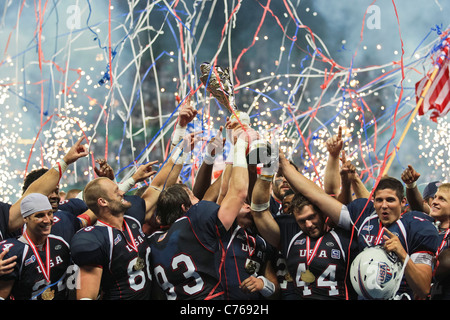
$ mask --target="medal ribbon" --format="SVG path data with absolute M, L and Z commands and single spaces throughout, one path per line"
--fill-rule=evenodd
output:
M 123 222 L 127 231 L 128 234 L 132 242 L 132 244 L 131 245 L 125 237 L 125 239 L 127 243 L 131 246 L 134 251 L 138 253 L 138 250 L 137 245 L 134 238 L 128 225 L 124 219 Z
M 46 248 L 46 268 L 44 268 L 44 265 L 36 247 L 29 237 L 26 231 L 23 234 L 28 243 L 32 249 L 44 276 L 48 283 L 50 283 L 50 258 L 49 241 L 47 236 L 46 242 L 44 245 Z
M 384 233 L 384 226 L 383 228 L 381 221 L 380 224 L 378 233 L 375 243 L 375 245 L 377 245 L 381 242 L 382 236 Z
M 246 238 L 248 249 L 249 255 L 251 258 L 256 249 L 256 239 L 253 237 L 248 235 L 248 234 L 245 229 L 244 231 Z M 251 238 L 252 241 L 254 245 L 253 249 L 252 247 L 251 247 L 249 242 L 249 238 Z
M 440 245 L 437 251 L 436 252 L 436 256 L 439 255 L 447 241 L 447 237 L 450 232 L 450 227 L 446 232 Z
M 307 251 L 306 255 L 307 259 L 307 267 L 308 267 L 315 256 L 317 252 L 319 246 L 323 239 L 323 236 L 318 239 L 315 245 L 312 253 L 311 256 L 309 255 L 310 249 L 310 239 L 308 235 L 306 238 L 306 243 Z

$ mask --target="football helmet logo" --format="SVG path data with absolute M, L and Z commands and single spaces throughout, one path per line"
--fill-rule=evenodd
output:
M 403 276 L 403 265 L 395 254 L 386 252 L 381 246 L 376 246 L 372 247 L 367 247 L 355 257 L 350 268 L 350 276 L 352 285 L 359 296 L 369 300 L 377 299 L 384 300 L 393 299 L 400 285 L 401 280 Z

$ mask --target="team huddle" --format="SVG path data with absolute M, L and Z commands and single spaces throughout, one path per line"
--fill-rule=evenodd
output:
M 250 157 L 249 153 L 256 143 L 261 147 L 258 133 L 237 116 L 228 121 L 207 144 L 192 186 L 179 182 L 180 173 L 194 146 L 199 140 L 197 133 L 187 133 L 188 124 L 196 117 L 197 111 L 188 104 L 180 110 L 172 137 L 170 154 L 161 165 L 154 161 L 137 166 L 128 180 L 117 182 L 110 166 L 104 159 L 96 160 L 95 177 L 75 196 L 61 201 L 59 190 L 60 179 L 69 166 L 89 153 L 81 137 L 51 169 L 42 168 L 31 172 L 25 177 L 22 197 L 14 204 L 0 203 L 0 299 L 7 300 L 273 300 L 450 299 L 448 245 L 450 206 L 450 183 L 432 183 L 427 195 L 419 193 L 416 182 L 420 175 L 410 165 L 403 173 L 401 179 L 385 176 L 379 178 L 371 191 L 361 181 L 354 165 L 340 157 L 343 143 L 341 131 L 327 141 L 328 159 L 327 168 L 322 186 L 304 176 L 294 163 L 272 144 L 265 142 L 262 149 L 272 151 L 269 157 Z M 214 162 L 219 154 L 224 154 L 225 146 L 229 146 L 220 175 L 213 175 Z M 146 187 L 132 188 L 144 181 Z M 225 128 L 226 138 L 221 137 Z

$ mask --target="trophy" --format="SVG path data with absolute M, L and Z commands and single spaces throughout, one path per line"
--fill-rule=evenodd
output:
M 205 86 L 208 92 L 222 105 L 231 113 L 230 120 L 233 121 L 239 122 L 250 127 L 250 116 L 245 112 L 238 109 L 235 102 L 234 89 L 230 79 L 229 69 L 216 66 L 212 69 L 211 63 L 205 62 L 200 65 L 201 76 L 200 79 Z M 250 164 L 256 164 L 260 163 L 265 164 L 270 164 L 271 147 L 270 143 L 262 139 L 259 138 L 249 142 L 249 146 L 247 156 L 247 162 Z

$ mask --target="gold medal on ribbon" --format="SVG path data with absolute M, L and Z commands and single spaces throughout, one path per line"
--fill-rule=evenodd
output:
M 44 300 L 53 300 L 55 295 L 55 291 L 50 288 L 48 288 L 41 294 L 41 298 Z
M 145 266 L 144 259 L 140 257 L 138 257 L 134 266 L 133 267 L 134 270 L 137 271 L 142 270 Z
M 128 241 L 125 236 L 125 239 L 128 244 L 138 255 L 136 262 L 133 267 L 134 272 L 135 271 L 139 271 L 142 270 L 145 266 L 145 262 L 143 258 L 139 257 L 139 252 L 137 244 L 129 227 L 125 220 L 124 219 L 123 223 L 128 234 L 130 238 L 131 242 L 128 242 Z
M 301 273 L 300 280 L 304 282 L 310 284 L 308 283 L 313 283 L 315 281 L 315 277 L 313 273 L 308 269 L 306 271 L 302 272 Z
M 245 265 L 245 270 L 248 274 L 252 275 L 256 273 L 254 272 L 257 272 L 258 266 L 257 262 L 256 262 L 252 260 L 247 258 Z
M 306 271 L 302 271 L 300 275 L 300 280 L 308 284 L 310 284 L 314 282 L 315 281 L 315 277 L 313 273 L 309 270 L 309 266 L 310 266 L 312 261 L 315 256 L 320 245 L 323 239 L 323 236 L 318 239 L 311 254 L 310 253 L 310 238 L 308 235 L 306 238 Z

